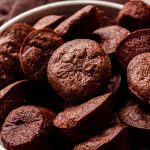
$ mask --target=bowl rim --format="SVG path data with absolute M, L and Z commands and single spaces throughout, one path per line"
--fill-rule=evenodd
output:
M 31 15 L 32 14 L 34 14 L 40 11 L 42 11 L 46 9 L 49 9 L 53 7 L 68 6 L 73 6 L 77 5 L 81 4 L 79 5 L 84 5 L 88 4 L 95 5 L 104 6 L 117 9 L 119 10 L 123 8 L 123 5 L 121 4 L 116 3 L 112 2 L 103 1 L 93 0 L 68 0 L 70 1 L 65 1 L 55 2 L 51 3 L 36 7 L 27 11 L 26 11 L 23 13 L 13 18 L 7 22 L 3 24 L 0 28 L 0 31 L 2 31 L 8 27 L 9 26 L 16 22 L 17 22 L 21 19 Z

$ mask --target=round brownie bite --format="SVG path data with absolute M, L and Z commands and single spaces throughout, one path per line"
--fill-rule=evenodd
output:
M 121 150 L 130 150 L 129 142 L 128 137 L 128 128 L 127 126 L 122 124 L 119 124 L 113 127 L 109 128 L 100 134 L 93 137 L 89 139 L 88 140 L 76 145 L 73 149 L 74 150 Z
M 116 50 L 115 57 L 116 55 L 117 60 L 121 67 L 124 72 L 126 72 L 127 68 L 128 65 L 131 59 L 137 55 L 143 52 L 150 52 L 150 43 L 149 45 L 150 37 L 150 29 L 142 29 L 144 30 L 139 30 L 134 32 L 130 34 L 124 39 L 121 41 Z
M 18 57 L 22 43 L 27 35 L 32 31 L 35 29 L 31 27 L 33 26 L 31 26 L 25 23 L 16 23 L 10 26 L 0 33 L 0 53 L 5 53 L 10 54 L 14 56 Z
M 30 79 L 35 80 L 46 81 L 47 79 L 46 72 L 48 61 L 53 52 L 61 45 L 63 44 L 63 42 L 62 40 L 53 30 L 49 29 L 39 29 L 41 30 L 36 30 L 32 32 L 28 35 L 24 41 L 20 51 L 20 60 L 21 66 L 26 76 Z
M 48 15 L 50 16 L 46 16 L 37 21 L 35 25 L 33 26 L 35 29 L 39 29 L 48 28 L 53 29 L 61 23 L 65 18 L 63 15 Z
M 33 29 L 30 25 L 23 23 L 16 23 L 10 26 L 0 33 L 0 89 L 4 88 L 6 86 L 11 83 L 24 78 L 24 75 L 20 66 L 19 59 L 19 53 L 22 43 L 25 38 Z
M 109 26 L 115 24 L 114 18 L 108 14 L 109 13 L 105 11 L 100 8 L 97 8 L 97 10 L 99 21 L 99 28 Z
M 93 97 L 99 93 L 102 89 L 105 83 L 107 82 L 111 75 L 111 64 L 109 58 L 100 45 L 94 41 L 87 39 L 76 39 L 66 43 L 61 46 L 54 52 L 50 58 L 47 69 L 49 82 L 51 85 L 64 99 L 68 100 L 83 101 Z
M 142 100 L 150 104 L 150 52 L 146 52 L 138 55 L 133 58 L 128 65 L 127 72 L 128 87 L 131 91 L 134 94 Z
M 54 119 L 55 115 L 53 111 L 44 108 L 33 106 L 22 106 L 12 111 L 7 117 L 2 127 L 1 132 L 1 136 L 4 147 L 8 150 L 42 150 L 40 149 L 48 150 L 52 148 L 51 145 L 52 147 L 51 139 L 54 133 L 54 129 L 52 121 Z
M 82 104 L 66 108 L 65 110 L 57 114 L 57 115 L 53 122 L 54 122 L 54 126 L 55 126 L 59 129 L 60 133 L 63 137 L 63 138 L 75 143 L 85 139 L 90 136 L 108 127 L 110 123 L 113 118 L 112 96 L 112 93 L 106 93 L 106 94 L 93 98 L 90 100 Z
M 115 51 L 116 53 L 116 49 L 119 44 L 123 38 L 124 38 L 131 33 L 126 29 L 122 27 L 115 25 L 111 26 L 109 26 L 97 29 L 97 30 L 93 32 L 93 35 L 96 41 L 101 45 L 105 52 L 105 53 L 110 54 L 114 53 Z
M 14 109 L 23 105 L 28 104 L 30 100 L 29 101 L 28 94 L 28 90 L 27 90 L 29 87 L 29 81 L 27 80 L 19 80 L 21 81 L 17 81 L 11 84 L 0 90 L 0 127 L 1 127 L 5 119 L 10 112 Z
M 85 38 L 95 30 L 99 27 L 99 21 L 97 12 L 97 8 L 95 6 L 89 5 L 81 9 L 65 20 L 57 26 L 54 30 L 57 33 L 66 41 L 68 41 L 74 39 L 81 38 Z
M 117 24 L 126 28 L 130 31 L 134 31 L 140 29 L 149 28 L 150 26 L 150 6 L 142 1 L 130 1 L 126 3 L 123 8 L 119 13 L 117 19 Z
M 130 138 L 131 142 L 135 148 L 136 145 L 137 147 L 137 143 L 141 145 L 148 146 L 150 148 L 149 142 L 150 136 L 150 110 L 148 106 L 147 105 L 143 105 L 135 101 L 137 100 L 132 97 L 130 97 L 129 100 L 129 102 L 123 107 L 119 113 L 119 116 L 122 122 L 130 127 Z

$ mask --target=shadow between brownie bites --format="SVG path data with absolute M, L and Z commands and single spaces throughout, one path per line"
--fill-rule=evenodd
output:
M 20 52 L 20 60 L 21 66 L 25 74 L 28 78 L 32 80 L 47 81 L 47 77 L 46 72 L 48 61 L 53 52 L 61 45 L 63 44 L 63 42 L 62 40 L 53 30 L 49 29 L 39 29 L 41 30 L 36 30 L 32 32 L 27 36 L 22 45 Z

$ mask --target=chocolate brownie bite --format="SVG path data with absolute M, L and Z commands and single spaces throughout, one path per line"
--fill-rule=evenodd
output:
M 117 24 L 126 28 L 131 31 L 134 31 L 139 29 L 150 28 L 150 6 L 142 1 L 130 1 L 126 3 L 123 8 L 119 13 L 117 19 Z
M 24 23 L 17 23 L 10 26 L 0 33 L 0 81 L 1 79 L 0 85 L 0 89 L 4 88 L 4 87 L 13 82 L 24 78 L 24 76 L 22 70 L 20 66 L 19 59 L 18 55 L 23 41 L 25 38 L 33 29 L 32 27 Z
M 86 39 L 77 39 L 68 42 L 59 47 L 51 56 L 49 61 L 47 70 L 48 74 L 48 78 L 49 82 L 54 89 L 65 99 L 69 101 L 84 101 L 89 99 L 93 97 L 99 93 L 102 89 L 104 85 L 109 79 L 111 75 L 111 64 L 109 58 L 105 53 L 101 46 L 99 44 L 92 40 Z
M 123 71 L 126 72 L 127 68 L 128 65 L 131 59 L 137 55 L 144 52 L 150 52 L 150 43 L 149 45 L 150 37 L 150 29 L 142 29 L 144 30 L 139 30 L 134 32 L 129 35 L 123 40 L 121 41 L 116 50 L 116 54 L 115 54 L 117 58 L 118 62 L 120 65 Z
M 7 117 L 2 127 L 1 132 L 1 136 L 4 147 L 8 149 L 9 150 L 42 150 L 40 149 L 48 150 L 52 148 L 51 146 L 52 146 L 51 140 L 53 135 L 54 135 L 54 127 L 52 121 L 55 117 L 55 113 L 50 110 L 44 108 L 33 106 L 22 106 L 12 111 Z
M 14 56 L 18 57 L 19 53 L 22 43 L 27 35 L 32 31 L 34 30 L 31 26 L 25 23 L 16 23 L 10 26 L 0 33 L 0 53 L 5 53 L 10 54 Z
M 130 127 L 130 131 L 131 141 L 132 142 L 136 145 L 139 141 L 139 143 L 143 143 L 146 147 L 147 144 L 150 147 L 149 141 L 150 137 L 150 110 L 148 106 L 137 103 L 135 99 L 134 98 L 130 98 L 128 103 L 123 107 L 119 113 L 119 116 L 122 122 Z
M 126 29 L 122 27 L 115 25 L 112 26 L 109 26 L 97 29 L 97 30 L 93 32 L 93 36 L 94 36 L 96 41 L 101 45 L 105 52 L 105 53 L 110 54 L 114 53 L 115 51 L 116 53 L 116 49 L 119 44 L 121 41 L 123 39 L 128 35 L 131 33 Z
M 86 141 L 76 145 L 73 149 L 74 150 L 121 150 L 130 150 L 128 138 L 128 130 L 127 126 L 126 126 L 122 124 L 119 124 L 115 126 L 106 130 L 102 133 L 91 138 Z
M 70 107 L 59 113 L 56 117 L 53 122 L 54 124 L 59 130 L 61 134 L 64 138 L 73 142 L 77 142 L 81 140 L 83 140 L 93 134 L 98 129 L 99 131 L 109 126 L 109 122 L 110 122 L 113 116 L 112 101 L 111 96 L 113 95 L 110 93 L 108 93 L 101 96 L 96 97 L 82 104 L 76 106 Z
M 16 70 L 18 67 L 17 68 L 18 64 L 16 64 L 16 59 L 15 57 L 8 54 L 0 54 L 0 90 L 9 84 L 13 82 L 13 80 L 14 80 L 17 78 L 15 73 L 16 73 L 17 70 Z M 15 76 L 15 79 L 14 78 Z
M 61 45 L 63 44 L 63 42 L 62 40 L 53 30 L 49 29 L 39 29 L 41 30 L 36 30 L 32 32 L 28 35 L 24 41 L 20 51 L 20 60 L 21 66 L 25 74 L 29 79 L 34 80 L 46 81 L 47 79 L 46 71 L 47 67 L 48 61 L 53 52 Z
M 89 5 L 81 9 L 71 16 L 65 20 L 56 27 L 54 31 L 57 33 L 66 41 L 73 39 L 80 38 L 84 38 L 86 37 L 99 27 L 99 21 L 97 12 L 97 8 L 95 6 Z
M 28 80 L 21 80 L 19 81 L 18 81 L 9 85 L 1 90 L 0 91 L 0 126 L 2 125 L 5 119 L 10 112 L 14 109 L 22 105 L 24 105 L 28 103 L 29 101 L 27 94 L 28 92 L 27 93 L 27 89 L 29 85 L 29 84 Z
M 128 87 L 131 91 L 134 94 L 142 100 L 150 104 L 150 52 L 146 52 L 138 55 L 133 58 L 128 65 L 127 71 Z
M 35 25 L 33 26 L 35 29 L 39 29 L 48 28 L 53 29 L 61 23 L 65 18 L 63 15 L 48 15 L 50 16 L 46 16 L 37 21 Z
M 97 10 L 99 21 L 99 28 L 113 25 L 114 24 L 115 24 L 114 18 L 111 16 L 105 11 L 99 8 L 97 8 Z

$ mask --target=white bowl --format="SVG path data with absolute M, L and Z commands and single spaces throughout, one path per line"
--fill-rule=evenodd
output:
M 115 3 L 102 1 L 84 0 L 85 1 L 82 0 L 78 1 L 65 1 L 52 3 L 41 6 L 30 10 L 23 13 L 12 19 L 0 27 L 0 31 L 4 30 L 6 28 L 12 24 L 18 22 L 25 22 L 30 24 L 34 24 L 36 21 L 44 16 L 51 14 L 62 14 L 69 15 L 76 11 L 82 7 L 89 4 L 95 5 L 102 8 L 107 11 L 111 13 L 109 14 L 115 15 L 117 14 L 119 10 L 123 7 L 123 5 Z
M 68 16 L 72 14 L 76 11 L 80 9 L 82 7 L 89 4 L 97 6 L 104 9 L 104 10 L 108 11 L 111 15 L 115 15 L 117 14 L 119 10 L 123 8 L 123 5 L 115 3 L 102 1 L 84 0 L 76 1 L 65 1 L 52 3 L 41 6 L 30 10 L 23 13 L 12 19 L 0 27 L 0 31 L 2 31 L 14 23 L 19 22 L 25 22 L 30 24 L 34 24 L 36 21 L 44 16 L 51 14 L 63 14 Z M 7 149 L 3 148 L 0 144 L 0 150 L 5 150 Z M 0 143 L 1 145 L 1 141 Z

